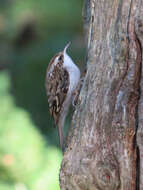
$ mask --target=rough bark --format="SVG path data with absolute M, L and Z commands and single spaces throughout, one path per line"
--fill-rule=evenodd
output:
M 87 40 L 88 51 L 87 70 L 83 86 L 80 93 L 78 105 L 73 117 L 72 127 L 69 135 L 68 146 L 65 152 L 60 173 L 60 185 L 62 190 L 132 190 L 139 189 L 143 189 L 143 86 L 142 63 L 143 27 L 143 0 L 86 0 L 85 3 L 83 19 L 84 18 Z
M 137 162 L 138 177 L 137 175 L 138 179 L 139 189 L 142 190 L 143 190 L 143 66 L 141 69 L 140 92 L 140 97 L 138 107 L 138 124 L 137 135 L 138 153 L 138 164 Z M 140 42 L 140 46 L 142 51 L 141 54 L 142 56 L 143 54 L 143 21 L 143 1 L 139 0 L 137 2 L 137 10 L 135 26 L 136 33 Z M 143 64 L 143 57 L 141 56 L 142 62 Z

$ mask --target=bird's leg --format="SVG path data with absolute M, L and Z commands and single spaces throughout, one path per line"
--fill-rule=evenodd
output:
M 76 88 L 72 95 L 72 106 L 75 108 L 77 104 L 79 96 L 79 90 Z
M 72 94 L 72 103 L 73 107 L 77 107 L 76 106 L 78 102 L 78 100 L 81 88 L 82 88 L 85 76 L 86 72 L 86 71 L 85 69 L 84 73 L 83 73 L 81 78 L 80 79 L 76 88 Z

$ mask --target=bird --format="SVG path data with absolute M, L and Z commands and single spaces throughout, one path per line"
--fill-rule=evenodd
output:
M 66 117 L 70 106 L 75 97 L 74 96 L 76 88 L 77 87 L 80 80 L 80 70 L 77 65 L 73 62 L 72 58 L 67 54 L 67 50 L 70 45 L 70 41 L 64 48 L 64 50 L 56 54 L 51 60 L 49 64 L 47 69 L 45 83 L 46 93 L 48 98 L 49 108 L 50 113 L 52 116 L 54 120 L 55 125 L 58 127 L 58 131 L 61 150 L 64 151 L 64 139 L 63 132 L 65 120 Z

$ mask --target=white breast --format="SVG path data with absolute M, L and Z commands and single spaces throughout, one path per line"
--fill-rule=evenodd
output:
M 75 89 L 76 88 L 78 83 L 80 79 L 80 72 L 79 68 L 75 65 L 71 58 L 69 57 L 67 53 L 65 53 L 64 56 L 64 61 L 63 65 L 67 70 L 69 73 L 70 84 L 69 88 L 69 92 L 72 93 Z

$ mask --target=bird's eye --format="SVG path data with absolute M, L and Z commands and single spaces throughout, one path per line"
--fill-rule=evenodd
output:
M 60 61 L 64 60 L 63 59 L 63 55 L 60 55 L 58 59 Z

